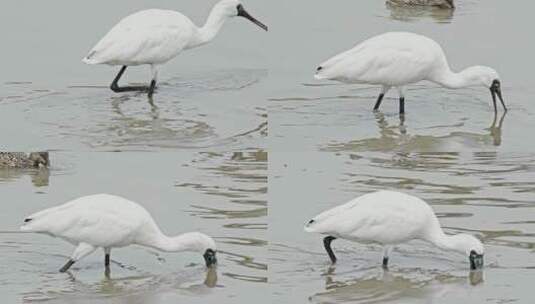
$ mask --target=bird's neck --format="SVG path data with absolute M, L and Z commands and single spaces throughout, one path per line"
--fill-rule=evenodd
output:
M 453 235 L 451 236 L 447 235 L 440 229 L 435 232 L 429 239 L 429 241 L 439 248 L 450 251 L 454 251 L 464 253 L 465 249 L 463 243 L 458 240 L 457 235 Z
M 219 32 L 225 22 L 229 17 L 216 5 L 211 11 L 203 27 L 198 28 L 197 35 L 196 39 L 189 45 L 190 48 L 202 45 L 212 41 Z
M 161 251 L 168 252 L 192 251 L 196 251 L 196 244 L 192 238 L 186 233 L 176 236 L 170 237 L 160 232 L 150 237 L 148 240 L 147 240 L 141 244 Z
M 475 78 L 472 67 L 467 68 L 462 71 L 458 73 L 454 72 L 448 67 L 441 72 L 430 79 L 430 80 L 443 86 L 452 89 L 457 89 L 472 86 L 478 86 L 477 78 Z

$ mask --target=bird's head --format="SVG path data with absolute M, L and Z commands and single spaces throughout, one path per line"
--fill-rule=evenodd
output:
M 216 256 L 217 250 L 215 241 L 209 236 L 199 232 L 189 232 L 191 233 L 186 233 L 181 236 L 181 241 L 185 242 L 186 246 L 188 247 L 186 250 L 197 252 L 201 253 L 205 261 L 207 268 L 217 264 L 217 260 Z
M 34 167 L 48 167 L 49 165 L 49 153 L 47 152 L 33 152 L 29 154 L 29 159 Z
M 474 66 L 469 68 L 468 68 L 463 72 L 465 76 L 472 85 L 483 86 L 490 89 L 493 100 L 495 104 L 496 97 L 498 97 L 505 109 L 505 104 L 503 100 L 501 87 L 501 83 L 499 75 L 495 69 L 485 66 Z
M 243 5 L 240 1 L 236 0 L 222 0 L 215 6 L 225 15 L 229 17 L 241 17 L 246 18 L 266 31 L 268 30 L 268 27 L 250 15 L 245 9 Z
M 471 235 L 467 234 L 459 234 L 457 235 L 451 236 L 454 246 L 455 250 L 464 254 L 469 257 L 470 267 L 471 270 L 478 270 L 482 268 L 484 263 L 484 258 L 483 260 L 484 252 L 484 247 L 481 241 L 475 237 Z
M 498 73 L 492 68 L 485 66 L 472 66 L 463 71 L 464 76 L 468 79 L 471 84 L 475 86 L 483 86 L 487 88 L 491 87 L 495 81 L 500 82 L 500 78 Z

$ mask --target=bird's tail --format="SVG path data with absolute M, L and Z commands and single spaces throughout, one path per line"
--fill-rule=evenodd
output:
M 20 227 L 20 231 L 25 232 L 32 232 L 34 231 L 33 226 L 29 221 L 27 222 L 28 219 L 25 219 L 25 223 Z
M 24 220 L 24 224 L 20 227 L 20 231 L 29 232 L 39 232 L 46 231 L 48 225 L 47 224 L 47 217 L 48 215 L 53 213 L 56 211 L 61 210 L 62 206 L 58 206 L 46 209 L 27 216 Z
M 329 78 L 325 75 L 324 68 L 321 66 L 319 66 L 316 70 L 316 72 L 314 76 L 315 79 L 320 80 L 324 80 Z
M 94 61 L 86 57 L 85 56 L 82 60 L 83 63 L 91 65 L 92 64 L 96 64 Z
M 312 219 L 307 222 L 308 223 L 304 226 L 304 230 L 307 232 L 318 232 L 316 223 L 317 224 L 315 219 Z
M 95 50 L 92 50 L 87 56 L 82 59 L 82 62 L 86 63 L 84 64 L 88 64 L 92 65 L 95 64 L 99 64 L 100 62 L 96 60 L 95 56 L 96 52 Z

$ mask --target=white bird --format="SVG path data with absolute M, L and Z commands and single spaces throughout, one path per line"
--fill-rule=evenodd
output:
M 404 99 L 403 86 L 425 80 L 427 80 L 451 89 L 457 89 L 472 86 L 483 86 L 490 89 L 494 106 L 495 113 L 497 113 L 496 100 L 496 94 L 499 98 L 505 111 L 508 111 L 502 98 L 500 78 L 498 74 L 494 69 L 484 66 L 475 66 L 469 67 L 458 73 L 452 71 L 449 66 L 445 55 L 440 45 L 433 40 L 424 36 L 407 32 L 388 32 L 368 39 L 351 49 L 333 57 L 319 66 L 316 71 L 315 78 L 333 80 L 353 84 L 365 84 L 382 85 L 382 90 L 374 107 L 374 111 L 378 110 L 384 96 L 392 87 L 396 87 L 399 93 L 399 113 L 404 114 Z
M 415 239 L 424 240 L 444 250 L 449 250 L 459 252 L 469 257 L 470 267 L 473 270 L 482 268 L 484 249 L 483 244 L 474 236 L 466 234 L 460 234 L 449 236 L 444 233 L 437 218 L 429 205 L 419 198 L 398 192 L 388 191 L 379 191 L 358 197 L 349 202 L 326 211 L 311 219 L 305 226 L 305 231 L 327 235 L 324 239 L 324 246 L 332 262 L 336 263 L 336 258 L 330 246 L 331 242 L 337 238 L 364 243 L 378 243 L 384 245 L 383 262 L 383 267 L 387 267 L 390 254 L 393 246 Z
M 199 252 L 203 255 L 207 267 L 216 264 L 216 244 L 212 238 L 199 232 L 191 232 L 172 237 L 167 236 L 163 234 L 149 213 L 140 205 L 121 197 L 107 194 L 99 194 L 79 198 L 58 206 L 46 209 L 31 215 L 25 218 L 21 231 L 47 234 L 52 236 L 61 238 L 77 246 L 67 263 L 59 270 L 64 273 L 76 262 L 100 248 L 104 249 L 105 257 L 105 265 L 108 270 L 110 262 L 110 253 L 112 248 L 123 247 L 134 244 L 148 247 L 167 252 L 177 252 L 188 251 Z
M 157 80 L 157 67 L 172 59 L 182 51 L 203 45 L 213 40 L 227 19 L 237 16 L 246 18 L 267 31 L 267 27 L 249 14 L 238 0 L 221 0 L 213 8 L 204 26 L 199 28 L 187 17 L 177 11 L 154 9 L 140 11 L 124 18 L 118 23 L 99 41 L 82 61 L 87 64 L 121 65 L 122 67 L 110 86 L 114 92 L 137 91 L 148 92 L 149 98 L 153 94 Z M 150 65 L 152 74 L 150 86 L 141 86 L 119 87 L 118 82 L 128 66 L 136 66 L 139 65 Z
M 390 5 L 411 6 L 434 6 L 442 8 L 446 8 L 451 9 L 455 8 L 453 0 L 387 0 L 386 4 Z

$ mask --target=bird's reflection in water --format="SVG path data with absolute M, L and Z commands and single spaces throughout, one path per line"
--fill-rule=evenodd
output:
M 76 273 L 71 271 L 67 271 L 68 281 L 73 291 L 62 294 L 54 293 L 53 297 L 59 300 L 65 297 L 65 299 L 69 298 L 73 292 L 83 297 L 84 295 L 98 298 L 103 297 L 107 298 L 111 297 L 119 301 L 127 299 L 134 295 L 144 297 L 151 300 L 156 295 L 160 293 L 173 292 L 190 295 L 195 294 L 204 294 L 213 288 L 219 287 L 217 284 L 218 280 L 217 267 L 211 267 L 206 269 L 204 279 L 201 281 L 191 277 L 197 277 L 197 275 L 178 273 L 169 273 L 161 275 L 143 274 L 131 276 L 114 278 L 109 267 L 105 269 L 104 278 L 94 283 L 85 283 L 80 279 L 76 278 Z M 158 289 L 154 289 L 156 285 Z
M 121 117 L 126 117 L 121 108 L 121 106 L 123 103 L 131 101 L 131 100 L 130 96 L 126 95 L 121 95 L 123 96 L 115 96 L 111 98 L 111 100 L 112 108 L 114 113 Z M 149 97 L 148 96 L 147 101 L 151 108 L 150 115 L 153 120 L 155 120 L 159 119 L 159 109 L 154 102 L 154 98 L 153 97 Z
M 455 9 L 442 8 L 430 6 L 409 6 L 397 5 L 391 4 L 387 2 L 386 7 L 390 12 L 390 18 L 394 20 L 406 22 L 412 22 L 416 21 L 420 19 L 424 19 L 429 18 L 438 23 L 451 23 L 454 15 Z
M 148 102 L 151 107 L 151 117 L 155 120 L 159 118 L 159 112 L 158 108 L 155 104 L 153 98 L 153 96 L 149 96 L 151 97 L 148 97 Z
M 211 267 L 213 268 L 209 268 L 206 274 L 206 278 L 203 284 L 210 288 L 213 288 L 217 286 L 217 278 L 218 280 L 217 272 L 215 267 Z
M 5 181 L 7 182 L 14 181 L 27 175 L 30 176 L 32 183 L 35 187 L 45 187 L 49 185 L 50 172 L 48 168 L 28 169 L 23 169 L 12 168 L 8 169 L 0 169 L 0 182 Z
M 484 279 L 483 272 L 482 270 L 477 270 L 479 271 L 470 271 L 469 276 L 469 281 L 471 285 L 475 286 L 480 284 L 483 283 Z
M 325 289 L 328 290 L 335 289 L 341 287 L 345 287 L 354 284 L 358 283 L 358 281 L 365 281 L 370 279 L 359 280 L 356 282 L 352 282 L 336 281 L 335 278 L 336 265 L 330 265 L 324 273 L 325 279 Z M 388 270 L 387 268 L 381 268 L 380 273 L 371 279 L 378 282 L 389 282 L 393 281 L 394 277 Z
M 498 123 L 498 114 L 496 113 L 495 112 L 494 119 L 491 125 L 488 129 L 490 132 L 491 137 L 493 138 L 493 142 L 495 146 L 500 146 L 502 142 L 502 128 L 505 117 L 507 113 L 508 112 L 503 112 L 503 113 Z
M 381 137 L 393 137 L 397 136 L 396 131 L 396 129 L 398 129 L 400 135 L 404 135 L 407 134 L 407 129 L 405 125 L 405 114 L 400 114 L 399 117 L 399 125 L 393 127 L 389 126 L 388 122 L 386 119 L 385 115 L 381 112 L 374 112 L 375 118 L 381 134 Z
M 371 268 L 360 274 L 342 273 L 337 274 L 335 266 L 331 264 L 323 274 L 325 278 L 325 290 L 317 293 L 310 297 L 312 303 L 322 303 L 367 302 L 387 302 L 390 300 L 402 301 L 402 299 L 421 299 L 430 300 L 439 298 L 449 293 L 454 293 L 459 290 L 464 290 L 468 284 L 474 286 L 483 283 L 483 271 L 472 271 L 468 272 L 467 277 L 461 277 L 447 273 L 432 271 L 428 273 L 424 273 L 419 269 L 409 269 L 392 272 L 379 267 Z M 349 278 L 347 275 L 360 276 L 355 278 Z
M 426 128 L 438 130 L 445 128 L 455 128 L 453 131 L 446 135 L 441 136 L 410 134 L 404 115 L 399 116 L 399 123 L 395 124 L 390 124 L 386 116 L 380 112 L 375 112 L 375 118 L 379 133 L 379 137 L 366 138 L 344 142 L 331 142 L 322 149 L 329 151 L 340 151 L 363 152 L 373 151 L 378 152 L 389 152 L 393 151 L 404 152 L 428 152 L 443 151 L 453 146 L 463 145 L 473 148 L 478 148 L 491 145 L 498 146 L 502 145 L 502 128 L 504 124 L 506 113 L 503 113 L 499 120 L 496 114 L 490 127 L 485 129 L 486 133 L 475 133 L 463 131 L 458 131 L 456 126 L 433 126 Z

